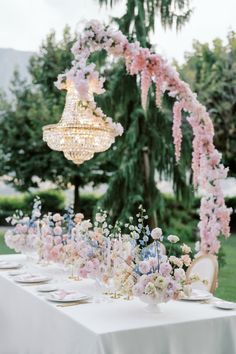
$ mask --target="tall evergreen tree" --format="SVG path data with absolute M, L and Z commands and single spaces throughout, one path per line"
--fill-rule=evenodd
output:
M 110 154 L 112 159 L 119 162 L 119 166 L 110 179 L 108 190 L 101 202 L 103 207 L 111 211 L 113 219 L 124 219 L 136 212 L 138 203 L 143 203 L 147 209 L 150 217 L 150 223 L 153 228 L 157 223 L 157 213 L 160 224 L 164 210 L 164 202 L 156 185 L 156 176 L 172 179 L 175 191 L 179 197 L 186 201 L 190 200 L 191 189 L 188 182 L 187 172 L 189 168 L 191 155 L 190 150 L 190 132 L 186 124 L 185 135 L 186 139 L 183 145 L 183 157 L 179 165 L 175 165 L 174 150 L 172 142 L 172 113 L 170 109 L 172 105 L 171 98 L 164 97 L 162 110 L 156 109 L 153 89 L 150 89 L 146 113 L 141 107 L 140 90 L 137 78 L 128 76 L 121 60 L 112 70 L 107 72 L 107 93 L 98 100 L 105 112 L 112 116 L 124 126 L 125 132 L 124 136 L 117 142 L 115 151 L 114 148 Z M 156 15 L 160 15 L 161 23 L 165 28 L 174 26 L 178 29 L 189 19 L 191 12 L 188 5 L 188 1 L 181 0 L 177 1 L 155 0 L 127 0 L 126 4 L 127 10 L 123 17 L 113 19 L 119 26 L 120 30 L 132 40 L 138 40 L 143 47 L 151 47 L 149 38 L 150 34 L 155 28 Z M 115 1 L 99 0 L 100 4 L 113 5 Z

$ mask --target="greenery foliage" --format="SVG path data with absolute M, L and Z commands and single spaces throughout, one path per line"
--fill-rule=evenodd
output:
M 236 176 L 236 87 L 236 33 L 232 31 L 228 35 L 226 43 L 219 39 L 215 39 L 212 45 L 205 43 L 195 42 L 193 46 L 193 52 L 186 54 L 186 62 L 178 68 L 184 80 L 190 83 L 191 87 L 197 92 L 200 100 L 207 108 L 213 120 L 215 131 L 215 142 L 216 146 L 223 154 L 224 163 L 229 166 L 229 171 L 232 176 Z
M 22 210 L 24 213 L 29 215 L 32 211 L 33 201 L 36 196 L 39 196 L 42 202 L 42 213 L 53 212 L 62 212 L 65 208 L 65 198 L 64 193 L 60 190 L 50 189 L 52 190 L 39 191 L 31 193 L 27 193 L 14 196 L 0 197 L 0 225 L 7 225 L 5 218 L 12 215 L 17 210 Z
M 64 191 L 57 189 L 48 189 L 50 190 L 37 191 L 32 193 L 28 193 L 22 194 L 15 196 L 0 196 L 0 225 L 7 225 L 5 218 L 12 215 L 17 210 L 22 210 L 24 213 L 29 214 L 31 213 L 33 202 L 35 197 L 38 196 L 40 197 L 42 204 L 42 213 L 54 212 L 58 212 L 63 213 L 66 207 L 68 207 L 65 197 Z M 97 204 L 100 197 L 93 193 L 82 193 L 80 197 L 81 202 L 81 206 L 80 211 L 88 218 L 92 219 L 94 214 L 96 210 Z
M 160 19 L 162 25 L 165 29 L 174 27 L 178 30 L 189 20 L 192 12 L 192 10 L 189 6 L 189 0 L 126 0 L 126 12 L 124 16 L 120 20 L 119 18 L 119 23 L 125 33 L 132 33 L 132 26 L 134 29 L 134 34 L 138 28 L 139 32 L 145 40 L 146 33 L 149 33 L 155 29 L 155 22 L 156 18 Z M 108 6 L 113 7 L 117 2 L 121 2 L 121 0 L 99 0 L 99 2 L 102 6 L 104 4 Z M 140 20 L 144 23 L 141 26 Z

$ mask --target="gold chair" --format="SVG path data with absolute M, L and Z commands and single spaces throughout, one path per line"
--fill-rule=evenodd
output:
M 215 289 L 217 288 L 218 282 L 218 262 L 216 256 L 210 255 L 202 255 L 197 258 L 193 261 L 191 265 L 188 269 L 186 274 L 187 278 L 188 279 L 192 274 L 196 274 L 200 276 L 201 281 L 193 282 L 192 284 L 192 288 L 195 289 L 206 290 L 212 293 L 214 293 Z M 201 280 L 207 280 L 208 284 L 203 284 Z

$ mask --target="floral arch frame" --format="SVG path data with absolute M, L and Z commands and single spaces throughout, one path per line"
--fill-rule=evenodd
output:
M 122 135 L 122 126 L 118 123 L 113 123 L 111 118 L 106 117 L 100 108 L 95 105 L 94 94 L 100 94 L 104 92 L 103 86 L 104 80 L 95 69 L 95 64 L 87 64 L 87 59 L 91 53 L 103 49 L 115 57 L 124 57 L 127 71 L 130 75 L 140 75 L 142 105 L 145 110 L 149 87 L 153 81 L 156 87 L 156 105 L 160 107 L 162 95 L 166 92 L 175 99 L 173 110 L 173 126 L 172 130 L 175 149 L 176 161 L 180 160 L 182 135 L 181 127 L 182 111 L 189 113 L 187 119 L 193 131 L 193 146 L 192 159 L 193 181 L 196 190 L 199 186 L 204 193 L 201 199 L 199 228 L 201 241 L 199 254 L 214 254 L 219 251 L 220 243 L 218 237 L 222 234 L 228 238 L 230 234 L 229 226 L 231 209 L 226 207 L 220 180 L 227 178 L 228 169 L 221 164 L 221 155 L 215 147 L 213 142 L 214 132 L 213 124 L 206 109 L 197 99 L 197 95 L 191 91 L 189 85 L 180 79 L 177 71 L 166 62 L 160 55 L 152 53 L 149 49 L 141 47 L 138 42 L 132 43 L 119 31 L 109 26 L 104 26 L 99 22 L 94 20 L 87 23 L 83 32 L 73 46 L 72 51 L 75 57 L 70 70 L 63 74 L 59 74 L 56 86 L 60 89 L 66 89 L 68 82 L 73 84 L 81 101 L 87 105 L 88 109 L 109 123 L 114 130 L 115 135 Z

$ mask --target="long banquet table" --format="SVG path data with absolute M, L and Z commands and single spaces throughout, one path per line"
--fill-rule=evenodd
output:
M 162 305 L 162 313 L 150 313 L 145 311 L 145 304 L 136 299 L 130 301 L 118 299 L 96 303 L 95 302 L 68 307 L 59 307 L 54 303 L 48 301 L 36 291 L 37 286 L 21 285 L 14 282 L 14 277 L 10 277 L 7 271 L 0 271 L 0 354 L 236 354 L 236 311 L 218 310 L 210 304 L 205 304 L 192 302 L 174 301 Z M 80 290 L 89 294 L 94 290 L 94 282 L 89 280 L 67 282 L 67 287 Z M 58 276 L 60 271 L 53 266 L 45 267 L 41 266 L 40 273 Z M 12 255 L 10 256 L 1 256 L 2 259 L 24 262 L 23 256 Z M 61 287 L 66 283 L 60 282 Z M 61 280 L 57 278 L 58 284 Z

